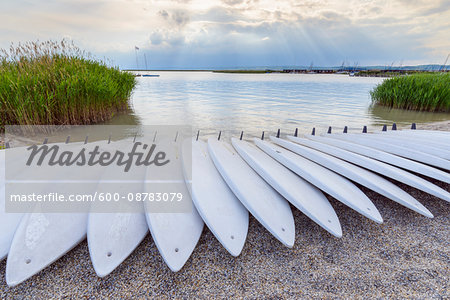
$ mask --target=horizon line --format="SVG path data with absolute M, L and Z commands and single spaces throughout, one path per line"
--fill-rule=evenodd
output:
M 239 70 L 244 71 L 248 70 L 255 71 L 266 71 L 264 70 L 272 71 L 295 70 L 322 70 L 326 69 L 333 70 L 404 70 L 431 71 L 448 71 L 449 66 L 444 64 L 421 64 L 417 65 L 396 66 L 388 65 L 377 65 L 355 66 L 297 66 L 293 65 L 277 66 L 245 66 L 223 67 L 208 67 L 204 68 L 186 67 L 187 68 L 181 67 L 177 68 L 173 67 L 164 68 L 120 68 L 124 71 L 199 71 L 237 71 Z

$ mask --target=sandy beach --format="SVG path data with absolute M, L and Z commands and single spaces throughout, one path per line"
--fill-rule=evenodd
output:
M 450 203 L 401 184 L 397 185 L 416 198 L 434 214 L 434 219 L 429 219 L 365 188 L 361 188 L 375 204 L 384 219 L 384 224 L 376 224 L 330 197 L 328 197 L 340 220 L 344 236 L 339 239 L 330 235 L 292 206 L 296 228 L 296 242 L 292 249 L 286 248 L 251 216 L 247 241 L 241 255 L 235 259 L 226 251 L 206 227 L 198 244 L 191 257 L 181 271 L 173 274 L 163 261 L 149 234 L 143 242 L 113 273 L 104 278 L 97 277 L 90 261 L 87 242 L 83 242 L 56 262 L 30 279 L 14 288 L 6 286 L 5 275 L 6 260 L 0 261 L 0 298 L 55 298 L 108 297 L 209 298 L 215 297 L 229 298 L 345 298 L 450 298 L 448 286 L 450 274 Z M 450 121 L 429 124 L 419 124 L 417 129 L 433 129 L 450 131 Z M 450 192 L 450 185 L 441 182 L 429 180 L 445 189 Z

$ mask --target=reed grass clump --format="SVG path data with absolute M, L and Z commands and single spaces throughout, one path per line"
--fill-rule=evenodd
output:
M 0 129 L 6 124 L 11 125 L 71 125 L 90 124 L 110 119 L 116 112 L 129 109 L 128 100 L 136 83 L 133 75 L 122 71 L 115 67 L 109 67 L 105 62 L 96 60 L 67 40 L 57 42 L 53 41 L 39 42 L 31 42 L 0 50 L 0 114 L 1 118 Z
M 370 93 L 372 100 L 372 104 L 385 106 L 393 108 L 435 112 L 450 112 L 450 73 L 435 73 L 431 74 L 415 74 L 406 76 L 390 78 L 385 80 L 374 89 Z

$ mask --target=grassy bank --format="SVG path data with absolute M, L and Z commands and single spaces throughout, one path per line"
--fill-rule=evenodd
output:
M 0 50 L 0 99 L 1 127 L 5 124 L 17 125 L 76 124 L 89 124 L 109 120 L 116 112 L 128 109 L 128 100 L 136 83 L 133 75 L 108 66 L 103 62 L 92 59 L 86 52 L 82 51 L 71 43 L 64 41 L 56 42 L 28 43 Z
M 438 112 L 450 112 L 450 73 L 435 73 L 433 74 L 417 74 L 387 79 L 370 92 L 373 104 L 396 108 L 425 111 Z

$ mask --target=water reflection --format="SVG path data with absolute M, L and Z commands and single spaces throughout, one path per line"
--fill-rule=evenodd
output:
M 129 111 L 117 113 L 112 119 L 108 121 L 103 123 L 103 125 L 141 125 L 140 119 L 137 117 L 132 108 Z
M 450 118 L 450 113 L 442 113 L 422 112 L 406 110 L 398 109 L 391 109 L 386 107 L 374 106 L 369 107 L 369 111 L 373 119 L 372 124 L 377 125 L 382 125 L 387 123 L 385 122 L 395 122 L 399 124 L 410 124 L 413 122 L 420 123 L 435 122 L 449 120 Z

